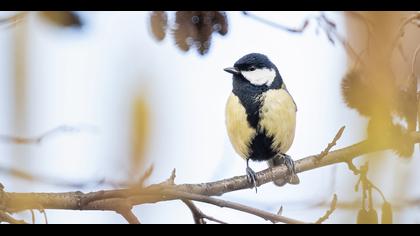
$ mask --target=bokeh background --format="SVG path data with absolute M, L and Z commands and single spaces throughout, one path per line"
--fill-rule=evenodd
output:
M 244 174 L 245 163 L 234 151 L 228 139 L 224 122 L 225 104 L 231 90 L 231 77 L 223 70 L 245 54 L 253 52 L 265 53 L 276 64 L 298 106 L 296 137 L 289 153 L 295 160 L 321 152 L 332 139 L 340 127 L 345 125 L 346 129 L 336 148 L 344 147 L 365 139 L 367 119 L 346 105 L 341 94 L 341 82 L 352 63 L 340 41 L 331 42 L 314 20 L 303 33 L 291 33 L 266 24 L 240 12 L 226 12 L 227 34 L 212 33 L 210 48 L 203 55 L 193 46 L 186 52 L 176 45 L 173 35 L 168 28 L 162 41 L 156 39 L 151 26 L 151 12 L 75 12 L 77 18 L 64 23 L 45 13 L 29 12 L 15 24 L 0 24 L 0 134 L 28 137 L 34 137 L 62 125 L 77 127 L 76 132 L 58 132 L 50 136 L 39 145 L 22 145 L 0 142 L 0 181 L 7 191 L 26 192 L 90 191 L 114 188 L 115 184 L 138 178 L 150 165 L 154 164 L 154 171 L 147 183 L 156 183 L 167 179 L 174 167 L 177 172 L 176 183 L 194 183 L 207 182 Z M 357 179 L 344 163 L 301 173 L 301 185 L 278 188 L 271 183 L 260 187 L 257 195 L 253 189 L 226 194 L 221 197 L 276 213 L 283 205 L 283 215 L 305 221 L 316 221 L 327 209 L 334 193 L 338 196 L 339 207 L 325 223 L 355 223 L 358 207 L 351 207 L 352 203 L 360 201 L 360 194 L 353 191 Z M 415 171 L 419 165 L 417 147 L 412 159 L 401 159 L 391 152 L 385 152 L 370 162 L 369 177 L 384 193 L 389 201 L 395 205 L 394 218 L 396 223 L 419 223 L 420 219 L 418 207 L 403 207 L 407 199 L 415 200 L 420 194 L 420 188 L 416 182 L 420 175 Z M 134 212 L 143 223 L 194 223 L 189 210 L 178 200 L 134 207 Z M 123 218 L 113 212 L 46 210 L 49 223 L 126 223 Z M 334 22 L 338 33 L 348 40 L 358 52 L 363 49 L 366 35 L 364 23 L 343 12 L 325 12 L 326 16 Z M 241 212 L 198 203 L 201 210 L 212 216 L 231 223 L 268 223 L 262 219 Z M 318 16 L 319 12 L 251 12 L 257 16 L 295 29 L 309 16 Z M 417 42 L 408 34 L 407 51 L 413 52 Z M 175 23 L 176 12 L 167 12 L 169 28 Z M 251 163 L 255 171 L 266 168 L 265 163 Z M 21 212 L 16 217 L 30 220 L 30 212 Z M 17 12 L 0 12 L 0 17 L 7 17 Z M 41 214 L 37 213 L 37 223 L 44 223 Z M 409 13 L 396 13 L 399 19 Z M 375 194 L 379 209 L 381 199 Z M 17 171 L 26 172 L 28 176 L 19 175 Z M 356 164 L 365 163 L 359 159 Z

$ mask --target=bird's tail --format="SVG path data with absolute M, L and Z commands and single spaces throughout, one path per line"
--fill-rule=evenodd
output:
M 294 171 L 293 169 L 293 171 L 289 169 L 289 173 L 285 178 L 281 178 L 273 181 L 275 185 L 279 186 L 279 187 L 283 186 L 287 183 L 291 184 L 296 185 L 300 183 L 300 179 L 299 178 Z M 285 159 L 286 157 L 280 156 L 275 156 L 275 157 L 271 159 L 267 162 L 270 167 L 274 167 L 279 166 L 285 164 Z M 289 157 L 287 157 L 287 158 L 291 158 Z

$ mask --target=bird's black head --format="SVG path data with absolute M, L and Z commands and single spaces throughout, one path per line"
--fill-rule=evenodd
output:
M 229 73 L 233 74 L 233 79 L 243 82 L 251 84 L 254 86 L 263 86 L 269 88 L 279 88 L 283 82 L 281 77 L 276 66 L 271 62 L 267 56 L 262 54 L 256 53 L 252 53 L 244 56 L 237 61 L 234 65 L 234 67 L 225 68 L 224 70 Z

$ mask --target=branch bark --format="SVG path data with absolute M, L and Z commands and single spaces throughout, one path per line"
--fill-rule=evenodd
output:
M 193 200 L 230 208 L 253 214 L 268 220 L 287 223 L 305 223 L 299 221 L 275 214 L 263 211 L 236 203 L 234 203 L 211 197 L 209 196 L 219 196 L 225 193 L 255 187 L 247 180 L 246 176 L 239 176 L 218 181 L 198 184 L 183 184 L 177 185 L 174 183 L 175 173 L 174 171 L 170 178 L 162 183 L 151 185 L 147 187 L 136 187 L 124 188 L 113 190 L 105 190 L 87 193 L 77 192 L 53 193 L 25 193 L 3 192 L 1 202 L 2 207 L 5 212 L 11 213 L 31 209 L 56 209 L 79 210 L 102 210 L 117 211 L 116 202 L 121 201 L 130 206 L 151 203 L 181 199 Z M 368 153 L 390 149 L 392 144 L 372 144 L 367 140 L 356 144 L 330 152 L 319 161 L 318 154 L 309 156 L 296 161 L 296 172 L 299 173 L 338 163 L 347 163 L 357 157 Z M 258 186 L 271 182 L 276 179 L 283 178 L 287 175 L 288 171 L 286 167 L 281 166 L 270 169 L 270 168 L 257 173 L 257 182 Z M 415 143 L 420 143 L 420 133 L 414 132 L 409 135 Z

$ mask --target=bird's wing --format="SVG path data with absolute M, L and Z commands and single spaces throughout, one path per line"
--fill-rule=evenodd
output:
M 287 89 L 287 88 L 284 82 L 283 83 L 281 89 L 284 89 L 289 95 L 291 97 L 296 109 L 296 113 L 297 111 L 297 107 L 296 103 L 290 93 Z

